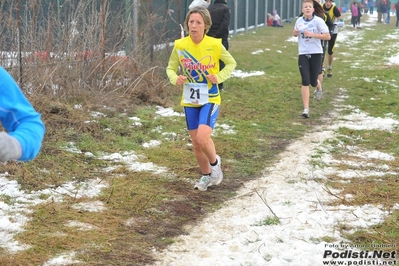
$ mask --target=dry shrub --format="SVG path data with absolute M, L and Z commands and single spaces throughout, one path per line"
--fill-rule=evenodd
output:
M 23 1 L 15 5 L 14 1 L 7 0 L 0 6 L 5 10 L 0 17 L 0 24 L 3 30 L 0 37 L 0 46 L 3 51 L 9 51 L 0 58 L 2 65 L 6 67 L 19 82 L 22 88 L 28 95 L 38 97 L 43 100 L 49 100 L 44 110 L 51 109 L 52 103 L 57 102 L 70 105 L 78 104 L 94 106 L 108 106 L 123 110 L 141 104 L 166 105 L 170 94 L 166 89 L 165 69 L 168 51 L 154 51 L 154 47 L 170 42 L 165 37 L 169 30 L 164 16 L 155 13 L 150 2 L 143 1 L 139 6 L 130 6 L 120 1 L 67 1 L 63 3 L 61 14 L 58 6 L 49 2 Z M 134 15 L 126 16 L 133 11 L 137 12 L 138 21 L 133 21 Z M 15 8 L 21 12 L 17 15 L 13 13 Z
M 135 64 L 128 61 L 91 61 L 86 60 L 67 63 L 62 62 L 37 65 L 32 65 L 25 68 L 24 80 L 24 84 L 29 84 L 30 89 L 24 88 L 32 97 L 37 99 L 34 105 L 45 112 L 54 113 L 65 111 L 66 107 L 61 108 L 59 104 L 81 104 L 85 106 L 107 106 L 115 108 L 122 111 L 137 105 L 144 105 L 148 104 L 165 106 L 171 93 L 167 88 L 168 83 L 165 78 L 164 72 L 164 68 L 156 66 L 145 69 L 140 68 Z

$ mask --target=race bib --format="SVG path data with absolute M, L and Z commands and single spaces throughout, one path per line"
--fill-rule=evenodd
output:
M 207 84 L 203 83 L 185 83 L 184 85 L 183 98 L 184 98 L 183 102 L 186 103 L 200 105 L 208 104 L 209 100 L 208 88 Z

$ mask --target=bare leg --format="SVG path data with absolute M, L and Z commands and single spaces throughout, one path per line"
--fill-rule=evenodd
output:
M 305 109 L 309 109 L 309 99 L 310 95 L 309 90 L 309 86 L 302 86 L 302 89 L 301 89 L 303 104 Z
M 332 67 L 333 60 L 334 58 L 334 54 L 332 54 L 328 56 L 328 64 L 329 68 Z
M 212 132 L 212 128 L 206 125 L 200 125 L 197 130 L 190 130 L 190 134 L 192 141 L 196 158 L 202 173 L 203 174 L 207 174 L 211 173 L 210 164 L 216 161 L 216 152 L 214 143 L 211 137 Z
M 332 63 L 334 58 L 334 54 L 332 54 L 328 56 L 328 66 L 327 73 L 327 77 L 332 77 Z
M 319 80 L 317 87 L 315 88 L 319 89 L 317 90 L 322 89 L 322 84 L 323 80 L 324 76 L 323 78 L 323 73 L 322 73 L 318 75 L 318 82 Z

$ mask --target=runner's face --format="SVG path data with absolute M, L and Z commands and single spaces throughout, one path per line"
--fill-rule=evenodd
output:
M 194 38 L 202 38 L 204 35 L 205 29 L 205 25 L 203 17 L 198 13 L 195 13 L 191 14 L 188 22 L 188 26 L 190 35 Z
M 307 16 L 311 16 L 313 14 L 314 10 L 313 4 L 311 3 L 305 2 L 307 3 L 303 3 L 302 8 L 302 12 Z
M 325 1 L 325 5 L 328 9 L 329 8 L 332 6 L 332 1 L 327 0 Z

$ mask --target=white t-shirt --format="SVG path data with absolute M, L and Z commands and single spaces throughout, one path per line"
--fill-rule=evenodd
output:
M 303 33 L 305 30 L 310 32 L 322 34 L 323 33 L 329 33 L 329 30 L 324 20 L 314 15 L 311 20 L 307 20 L 303 17 L 298 18 L 293 29 L 297 29 L 299 31 L 298 38 L 298 49 L 299 55 L 304 54 L 321 54 L 323 51 L 321 44 L 321 40 L 317 38 L 307 37 L 304 36 Z

